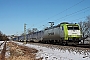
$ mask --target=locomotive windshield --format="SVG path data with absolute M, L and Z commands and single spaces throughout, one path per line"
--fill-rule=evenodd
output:
M 68 26 L 68 30 L 79 30 L 79 27 L 77 26 Z

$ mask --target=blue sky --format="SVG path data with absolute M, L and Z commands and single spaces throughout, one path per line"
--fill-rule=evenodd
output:
M 19 34 L 23 33 L 24 29 L 24 23 L 28 24 L 26 25 L 27 27 L 25 28 L 29 29 L 34 28 L 38 28 L 40 30 L 44 28 L 45 27 L 49 26 L 48 22 L 52 21 L 55 22 L 55 26 L 56 25 L 62 22 L 66 22 L 77 23 L 81 21 L 83 21 L 87 18 L 83 18 L 85 17 L 89 15 L 90 15 L 90 0 L 0 0 L 0 32 L 1 30 L 4 34 L 9 35 L 15 34 Z

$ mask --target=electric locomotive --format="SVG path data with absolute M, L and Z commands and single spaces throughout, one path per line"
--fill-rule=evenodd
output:
M 65 45 L 66 44 L 78 44 L 80 41 L 82 36 L 81 32 L 80 27 L 79 25 L 75 23 L 76 24 L 70 23 L 69 23 L 63 22 L 65 23 L 60 23 L 59 25 L 48 28 L 44 30 L 43 41 L 47 42 L 60 43 Z

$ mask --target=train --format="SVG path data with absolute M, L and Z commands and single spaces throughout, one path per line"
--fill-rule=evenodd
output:
M 31 42 L 31 41 L 36 42 L 49 43 L 64 44 L 62 45 L 73 44 L 77 44 L 81 41 L 82 35 L 79 24 L 75 23 L 74 23 L 63 22 L 55 26 L 49 27 L 40 31 L 35 32 L 28 34 L 26 34 L 26 41 Z M 19 41 L 24 41 L 25 40 L 25 36 L 19 36 L 15 38 L 12 40 Z

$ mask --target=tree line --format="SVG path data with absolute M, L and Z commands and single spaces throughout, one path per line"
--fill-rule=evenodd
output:
M 0 30 L 0 41 L 2 41 L 9 40 L 5 34 L 3 34 Z

